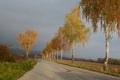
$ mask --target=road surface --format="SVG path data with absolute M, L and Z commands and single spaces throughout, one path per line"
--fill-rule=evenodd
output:
M 78 68 L 76 68 L 60 64 L 53 62 L 43 60 L 39 60 L 38 62 L 31 71 L 28 72 L 20 78 L 17 80 L 120 80 L 120 78 L 111 76 L 108 75 L 95 72 L 82 69 Z

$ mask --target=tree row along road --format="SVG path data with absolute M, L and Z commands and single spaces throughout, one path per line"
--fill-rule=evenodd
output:
M 120 78 L 111 76 L 104 74 L 99 73 L 86 70 L 78 68 L 68 66 L 60 64 L 53 62 L 43 60 L 39 60 L 38 62 L 31 71 L 28 72 L 20 78 L 17 80 L 120 80 Z

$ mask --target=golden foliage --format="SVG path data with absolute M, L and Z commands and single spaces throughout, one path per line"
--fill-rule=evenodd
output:
M 70 49 L 72 44 L 73 46 L 74 44 L 72 43 L 79 43 L 83 45 L 84 45 L 85 42 L 86 44 L 87 39 L 88 41 L 90 29 L 88 28 L 86 28 L 86 27 L 82 21 L 81 22 L 80 15 L 80 10 L 79 12 L 80 6 L 76 6 L 72 8 L 71 12 L 66 14 L 65 18 L 65 20 L 66 18 L 65 23 L 63 27 L 59 27 L 58 31 L 52 39 L 48 42 L 46 46 L 42 52 L 42 56 L 46 56 L 47 54 L 51 54 L 53 52 L 62 50 L 66 51 L 66 49 Z
M 86 40 L 87 41 L 90 34 L 90 28 L 86 28 L 85 24 L 84 24 L 80 18 L 80 13 L 79 8 L 80 8 L 78 4 L 77 6 L 73 7 L 70 13 L 67 13 L 65 19 L 66 17 L 66 19 L 62 32 L 66 38 L 66 40 L 67 38 L 71 46 L 73 43 L 79 43 L 83 45 L 85 42 L 86 44 Z
M 34 30 L 33 29 L 29 29 L 24 32 L 18 33 L 17 38 L 18 43 L 19 42 L 21 48 L 22 48 L 28 53 L 33 45 L 35 44 L 38 33 Z
M 120 0 L 82 0 L 81 3 L 82 8 L 84 17 L 87 17 L 85 18 L 89 21 L 92 21 L 93 26 L 94 30 L 95 33 L 97 30 L 98 25 L 96 25 L 100 22 L 101 23 L 101 27 L 104 31 L 105 29 L 105 27 L 109 27 L 109 31 L 111 32 L 118 31 L 119 34 L 120 32 Z M 119 37 L 120 37 L 120 36 L 118 33 Z

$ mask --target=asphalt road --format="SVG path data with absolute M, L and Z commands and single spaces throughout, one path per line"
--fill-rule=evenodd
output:
M 20 78 L 17 80 L 120 80 L 120 78 L 111 76 L 108 75 L 95 72 L 82 69 L 78 68 L 76 68 L 60 64 L 58 64 L 56 63 L 43 60 L 39 60 L 38 62 L 31 71 L 28 72 Z

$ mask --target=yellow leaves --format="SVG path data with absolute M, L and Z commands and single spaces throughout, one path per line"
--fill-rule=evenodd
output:
M 34 30 L 33 29 L 29 29 L 24 32 L 18 33 L 17 38 L 18 43 L 19 42 L 21 48 L 25 49 L 26 52 L 29 52 L 32 45 L 33 46 L 35 44 L 37 36 L 38 33 Z
M 73 43 L 73 42 L 76 43 L 81 43 L 81 44 L 86 42 L 89 36 L 88 33 L 89 35 L 90 30 L 88 27 L 87 29 L 85 25 L 80 18 L 80 12 L 78 4 L 77 6 L 73 7 L 70 13 L 67 13 L 65 19 L 66 17 L 66 19 L 63 29 L 63 33 L 64 33 L 66 38 L 67 38 L 70 43 L 71 46 Z
M 110 31 L 111 32 L 116 31 L 116 29 L 119 30 L 117 27 L 117 25 L 120 25 L 120 0 L 81 0 L 81 4 L 83 12 L 83 16 L 86 17 L 87 21 L 88 19 L 92 21 L 92 23 L 94 31 L 97 31 L 98 23 L 101 22 L 101 28 L 103 28 L 103 31 L 107 25 L 108 27 L 109 25 Z
M 77 16 L 80 16 L 80 6 L 78 4 L 77 6 L 73 7 L 71 11 L 71 13 Z
M 27 36 L 35 38 L 37 37 L 38 33 L 32 29 L 29 29 L 25 32 Z
M 65 16 L 65 22 L 62 28 L 61 26 L 58 31 L 55 35 L 48 43 L 42 53 L 43 55 L 46 54 L 50 53 L 54 51 L 58 51 L 62 49 L 63 50 L 65 51 L 66 49 L 70 49 L 75 42 L 75 44 L 78 43 L 82 43 L 80 44 L 84 45 L 86 41 L 87 41 L 89 36 L 90 30 L 88 27 L 87 29 L 85 25 L 80 18 L 80 6 L 78 5 L 74 7 L 73 7 L 71 11 L 72 12 L 67 13 Z
M 63 31 L 63 27 L 60 27 L 58 30 L 57 34 L 56 32 L 55 35 L 53 37 L 47 44 L 42 52 L 43 56 L 45 55 L 43 54 L 47 54 L 48 55 L 52 53 L 52 52 L 61 51 L 59 50 L 64 50 L 65 51 L 66 50 L 66 46 L 68 46 L 67 43 L 68 43 L 66 39 L 64 38 L 64 34 L 62 33 Z
M 66 18 L 66 22 L 69 24 L 72 24 L 70 23 L 74 24 L 74 25 L 79 23 L 80 21 L 81 23 L 80 16 L 80 12 L 79 5 L 78 5 L 74 7 L 73 7 L 70 13 L 67 13 L 65 17 Z

